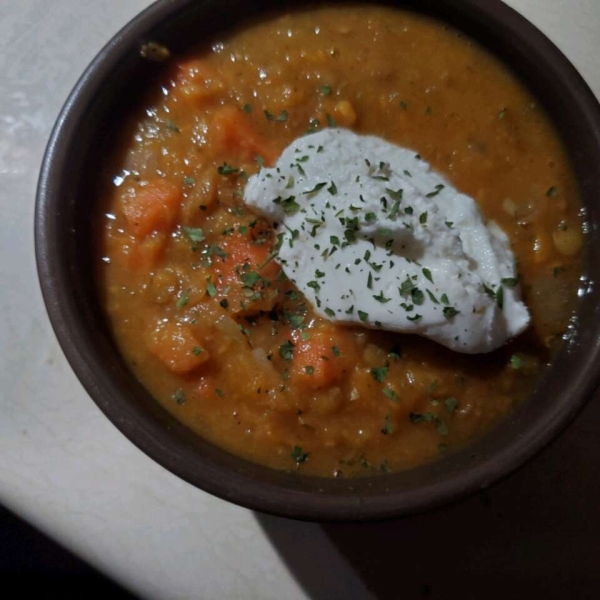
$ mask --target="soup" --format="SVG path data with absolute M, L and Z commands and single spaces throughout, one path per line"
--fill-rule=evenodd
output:
M 576 302 L 583 237 L 577 185 L 560 139 L 539 104 L 500 62 L 468 38 L 441 23 L 413 13 L 377 6 L 323 7 L 287 14 L 254 23 L 184 57 L 171 57 L 167 72 L 126 126 L 110 166 L 111 177 L 100 204 L 98 274 L 104 307 L 116 342 L 130 368 L 158 402 L 185 425 L 212 442 L 244 458 L 272 467 L 328 477 L 350 477 L 406 469 L 428 462 L 476 439 L 527 397 L 565 335 Z M 484 219 L 496 222 L 507 235 L 517 261 L 519 283 L 532 316 L 529 330 L 493 353 L 462 355 L 421 337 L 344 324 L 322 317 L 286 275 L 277 259 L 278 232 L 268 220 L 243 201 L 248 178 L 274 163 L 292 141 L 330 127 L 372 135 L 416 152 L 457 189 L 475 199 Z

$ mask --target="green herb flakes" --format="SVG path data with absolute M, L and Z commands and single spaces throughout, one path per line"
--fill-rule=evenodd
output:
M 381 383 L 386 379 L 388 372 L 389 368 L 386 364 L 386 366 L 371 369 L 370 372 L 374 380 Z
M 240 169 L 236 167 L 234 167 L 225 162 L 217 168 L 218 173 L 221 175 L 226 176 L 236 174 L 240 174 Z
M 207 294 L 212 298 L 213 298 L 217 295 L 217 291 L 216 287 L 212 281 L 210 277 L 207 279 L 206 290 Z
M 205 240 L 204 231 L 200 228 L 186 227 L 184 225 L 183 230 L 186 235 L 193 244 L 197 244 Z
M 433 280 L 431 272 L 428 268 L 423 268 L 422 271 L 423 275 L 432 283 L 434 283 Z
M 176 308 L 180 309 L 184 307 L 188 304 L 189 300 L 189 298 L 186 292 L 182 292 L 176 304 Z
M 444 403 L 445 407 L 452 413 L 456 411 L 458 404 L 458 400 L 454 397 L 450 397 L 446 399 L 445 398 Z
M 513 369 L 517 370 L 521 369 L 524 364 L 524 362 L 522 358 L 517 354 L 513 354 L 510 359 L 510 365 Z
M 295 346 L 294 343 L 288 340 L 286 342 L 280 345 L 279 349 L 279 353 L 280 357 L 287 361 L 291 360 L 293 356 L 293 350 Z
M 399 402 L 399 398 L 397 394 L 393 389 L 389 387 L 384 387 L 383 390 L 384 395 L 396 403 Z
M 443 312 L 444 316 L 448 319 L 452 318 L 460 313 L 460 311 L 453 307 L 448 306 L 444 307 Z
M 299 465 L 307 460 L 310 453 L 305 453 L 300 446 L 294 446 L 291 453 L 291 457 L 295 463 Z
M 390 416 L 388 414 L 385 418 L 385 420 L 384 425 L 381 431 L 384 435 L 390 435 L 393 433 L 394 429 L 393 423 Z
M 265 117 L 266 117 L 268 121 L 275 122 L 286 122 L 288 119 L 288 114 L 287 110 L 283 110 L 278 116 L 275 116 L 267 110 L 264 110 Z

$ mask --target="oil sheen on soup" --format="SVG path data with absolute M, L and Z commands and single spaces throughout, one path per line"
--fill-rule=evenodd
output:
M 431 461 L 476 439 L 529 394 L 567 331 L 577 296 L 583 235 L 576 182 L 560 140 L 539 103 L 500 62 L 459 32 L 423 16 L 381 6 L 325 7 L 281 15 L 248 26 L 184 56 L 171 56 L 163 75 L 124 128 L 100 206 L 98 268 L 101 295 L 114 338 L 130 368 L 161 405 L 192 430 L 237 455 L 270 467 L 329 477 L 348 477 L 402 470 Z M 485 222 L 494 221 L 507 236 L 516 260 L 518 283 L 532 319 L 527 331 L 490 353 L 463 354 L 421 337 L 326 318 L 285 273 L 278 259 L 279 227 L 243 200 L 249 178 L 274 165 L 287 145 L 331 129 L 370 135 L 412 151 L 457 190 L 473 198 Z M 386 266 L 373 273 L 380 282 L 391 275 Z M 431 301 L 412 292 L 411 301 Z M 388 304 L 400 312 L 400 298 Z

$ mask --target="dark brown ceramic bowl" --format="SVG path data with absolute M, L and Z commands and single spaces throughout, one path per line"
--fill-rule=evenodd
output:
M 64 106 L 51 137 L 41 171 L 35 218 L 36 248 L 40 281 L 49 315 L 66 356 L 92 398 L 115 425 L 144 452 L 173 473 L 211 494 L 253 509 L 289 517 L 314 520 L 374 520 L 416 512 L 446 503 L 490 484 L 523 464 L 561 431 L 571 421 L 597 386 L 600 360 L 600 290 L 596 285 L 580 298 L 576 327 L 532 397 L 476 444 L 431 464 L 402 473 L 355 480 L 330 480 L 271 470 L 238 458 L 198 437 L 168 414 L 132 376 L 113 343 L 98 302 L 92 267 L 92 207 L 99 169 L 111 145 L 111 135 L 130 106 L 140 101 L 141 91 L 162 66 L 140 58 L 140 44 L 150 41 L 163 42 L 176 54 L 208 36 L 272 9 L 281 8 L 282 1 L 196 0 L 165 0 L 155 3 L 123 29 L 104 48 L 83 75 Z M 405 0 L 395 4 L 428 13 L 455 26 L 477 40 L 506 62 L 525 82 L 548 111 L 564 139 L 576 169 L 589 226 L 586 238 L 586 276 L 593 282 L 600 281 L 600 107 L 588 87 L 560 51 L 533 26 L 499 0 Z

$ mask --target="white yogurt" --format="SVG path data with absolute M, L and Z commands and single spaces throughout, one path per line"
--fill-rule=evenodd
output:
M 285 149 L 275 168 L 264 168 L 249 180 L 244 193 L 245 201 L 266 216 L 280 233 L 281 245 L 277 259 L 288 277 L 296 284 L 321 316 L 332 321 L 421 335 L 461 353 L 490 352 L 526 329 L 531 318 L 521 298 L 516 280 L 514 259 L 506 234 L 494 223 L 485 224 L 474 200 L 453 188 L 415 153 L 373 136 L 362 136 L 343 129 L 328 129 L 298 139 Z

